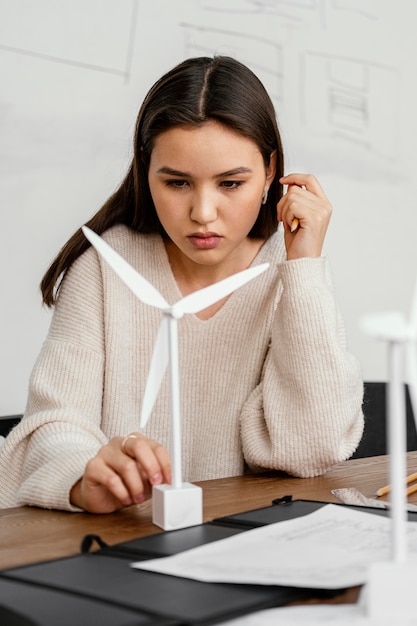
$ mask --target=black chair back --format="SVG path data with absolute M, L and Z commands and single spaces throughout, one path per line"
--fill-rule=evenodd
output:
M 15 425 L 21 420 L 22 416 L 21 414 L 16 414 L 18 415 L 0 416 L 0 436 L 6 436 Z
M 387 384 L 384 382 L 365 382 L 363 409 L 365 418 L 365 427 L 363 437 L 357 449 L 351 458 L 362 458 L 366 457 L 384 455 L 388 453 L 387 438 Z M 405 385 L 407 430 L 407 451 L 417 450 L 417 433 L 410 398 L 409 390 L 407 385 Z

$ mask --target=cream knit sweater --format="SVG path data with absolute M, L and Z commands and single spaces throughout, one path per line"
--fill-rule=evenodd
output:
M 269 270 L 232 294 L 220 310 L 205 322 L 193 315 L 186 315 L 179 323 L 184 478 L 192 481 L 243 474 L 245 464 L 255 470 L 262 468 L 278 469 L 303 477 L 322 474 L 335 463 L 348 458 L 356 448 L 363 430 L 361 374 L 356 360 L 345 350 L 344 328 L 328 281 L 325 258 L 287 261 L 281 229 L 262 246 L 253 264 L 270 262 Z M 161 318 L 161 311 L 140 303 L 91 247 L 73 264 L 62 285 L 49 332 L 32 373 L 25 417 L 10 434 L 0 451 L 0 508 L 28 504 L 70 510 L 69 493 L 72 486 L 82 475 L 87 462 L 111 438 L 138 430 L 138 419 L 155 337 Z M 170 267 L 161 237 L 136 233 L 122 225 L 107 231 L 104 238 L 163 294 L 168 303 L 177 301 L 181 296 Z M 165 377 L 157 403 L 144 434 L 169 446 L 168 382 Z

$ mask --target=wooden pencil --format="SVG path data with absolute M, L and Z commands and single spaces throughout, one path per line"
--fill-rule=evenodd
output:
M 391 491 L 391 487 L 392 486 L 388 485 L 377 490 L 376 494 L 375 495 L 379 497 L 383 496 L 387 494 Z M 406 484 L 409 484 L 417 480 L 417 472 L 414 473 L 406 477 Z M 408 496 L 417 491 L 417 484 L 408 488 L 406 492 Z
M 406 492 L 407 496 L 408 496 L 416 492 L 417 490 L 417 483 L 407 488 Z
M 292 221 L 290 230 L 292 231 L 290 232 L 295 232 L 295 231 L 298 227 L 299 226 L 299 222 L 298 218 L 294 218 Z

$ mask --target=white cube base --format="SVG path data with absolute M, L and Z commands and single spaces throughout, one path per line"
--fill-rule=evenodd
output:
M 417 561 L 407 563 L 383 562 L 372 564 L 369 571 L 368 580 L 365 591 L 365 604 L 367 616 L 373 620 L 389 620 L 393 624 L 398 624 L 399 619 L 416 619 L 416 604 L 415 599 L 417 576 Z
M 153 504 L 153 523 L 165 530 L 172 530 L 195 525 L 201 524 L 203 520 L 202 488 L 189 483 L 182 483 L 181 487 L 175 487 L 166 484 L 154 486 L 152 492 Z

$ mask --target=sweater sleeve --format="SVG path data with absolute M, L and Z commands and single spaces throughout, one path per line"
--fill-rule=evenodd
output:
M 92 250 L 88 250 L 70 269 L 63 282 L 48 335 L 31 375 L 28 399 L 24 417 L 8 436 L 0 452 L 0 481 L 2 485 L 0 496 L 0 506 L 5 507 L 24 505 L 31 505 L 68 510 L 77 510 L 69 503 L 69 493 L 72 486 L 83 475 L 86 464 L 107 441 L 100 428 L 102 399 L 104 354 L 103 341 L 102 284 L 98 259 Z
M 278 267 L 282 286 L 282 291 L 272 324 L 271 344 L 265 361 L 262 379 L 249 398 L 241 415 L 241 434 L 245 460 L 252 469 L 266 468 L 283 470 L 292 475 L 307 477 L 323 474 L 334 464 L 350 457 L 358 445 L 363 429 L 362 399 L 363 385 L 359 364 L 346 349 L 344 325 L 337 308 L 332 288 L 329 281 L 325 258 L 304 258 L 281 263 Z

